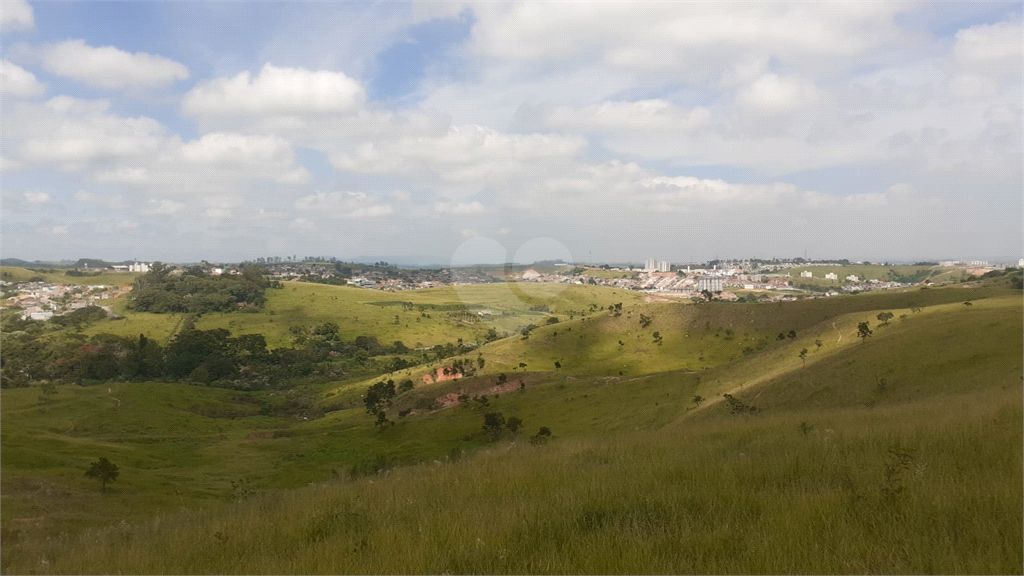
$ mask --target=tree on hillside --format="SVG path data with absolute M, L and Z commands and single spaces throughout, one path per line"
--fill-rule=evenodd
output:
M 505 419 L 500 412 L 490 412 L 484 415 L 483 431 L 490 441 L 495 441 L 499 439 L 501 434 L 502 429 L 505 425 Z
M 561 366 L 562 366 L 560 362 L 555 360 L 554 365 L 556 369 L 556 370 L 560 370 Z
M 552 434 L 551 429 L 545 426 L 541 426 L 535 435 L 530 437 L 530 443 L 534 445 L 541 445 L 546 443 L 552 438 Z
M 894 313 L 889 311 L 885 311 L 887 312 L 882 312 L 877 315 L 877 319 L 880 321 L 882 326 L 888 325 L 890 319 L 894 317 Z
M 862 342 L 866 342 L 866 339 L 872 335 L 872 332 L 867 321 L 858 323 L 858 331 L 857 336 L 862 339 Z
M 694 395 L 694 396 L 692 400 L 695 406 L 695 407 L 700 408 L 698 407 L 703 403 L 704 399 L 702 396 L 698 395 Z
M 823 342 L 819 339 L 816 339 L 815 342 L 816 349 L 821 350 L 819 349 L 823 346 Z
M 523 421 L 517 417 L 511 417 L 507 419 L 505 426 L 512 434 L 516 434 L 518 430 L 522 425 Z
M 799 356 L 802 361 L 804 366 L 806 365 L 806 358 L 808 353 L 808 349 L 804 348 L 800 351 Z
M 117 466 L 104 457 L 100 457 L 98 461 L 92 463 L 85 473 L 87 477 L 97 479 L 101 481 L 102 490 L 105 494 L 105 487 L 107 483 L 116 481 L 119 471 Z
M 386 382 L 382 381 L 374 384 L 369 387 L 364 398 L 364 402 L 367 414 L 373 415 L 377 416 L 376 425 L 382 427 L 389 423 L 389 421 L 386 416 L 386 411 L 390 406 L 396 392 L 393 380 Z

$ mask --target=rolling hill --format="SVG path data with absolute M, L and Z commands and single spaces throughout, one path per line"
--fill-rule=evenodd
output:
M 422 376 L 440 363 L 390 375 L 414 380 L 417 387 L 398 396 L 389 413 L 395 424 L 378 431 L 360 402 L 371 380 L 310 385 L 288 391 L 240 392 L 168 383 L 116 383 L 94 387 L 58 386 L 58 394 L 40 395 L 38 388 L 2 390 L 3 572 L 488 573 L 604 572 L 1021 573 L 1022 555 L 1022 331 L 1021 293 L 996 280 L 964 285 L 773 304 L 651 304 L 634 295 L 576 287 L 524 301 L 480 287 L 468 301 L 507 314 L 509 333 L 529 321 L 539 327 L 487 344 L 465 359 L 485 361 L 474 377 L 436 382 Z M 388 295 L 323 286 L 290 285 L 271 298 L 265 314 L 223 316 L 242 332 L 270 319 L 283 326 L 334 319 L 354 335 L 368 329 L 406 340 L 476 335 L 477 322 L 465 329 L 436 311 L 418 333 L 392 323 L 395 299 L 421 305 L 466 302 L 466 296 L 440 290 Z M 100 454 L 121 465 L 121 477 L 103 496 L 81 471 Z M 491 443 L 481 433 L 485 413 L 522 418 L 523 429 Z M 574 313 L 623 301 L 622 312 Z M 462 393 L 471 400 L 440 408 L 438 400 Z M 553 315 L 529 309 L 541 304 L 562 320 L 550 325 L 537 322 Z M 857 339 L 857 324 L 867 321 L 874 334 Z M 530 441 L 542 425 L 554 435 Z M 888 311 L 895 316 L 883 327 L 876 315 Z M 336 296 L 337 310 L 318 309 Z

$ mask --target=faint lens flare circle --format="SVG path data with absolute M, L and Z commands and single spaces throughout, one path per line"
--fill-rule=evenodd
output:
M 558 312 L 554 300 L 568 287 L 568 283 L 547 281 L 553 272 L 565 272 L 573 261 L 571 253 L 563 243 L 550 237 L 534 238 L 521 245 L 510 260 L 505 246 L 493 238 L 475 237 L 464 241 L 453 253 L 450 265 L 451 282 L 456 295 L 474 321 L 496 329 L 500 333 L 516 328 L 502 318 L 510 303 L 515 310 L 506 311 L 520 313 L 529 312 L 532 307 L 547 306 L 550 312 Z M 480 283 L 483 274 L 500 281 L 484 288 Z M 540 263 L 536 266 L 510 268 L 507 264 Z
M 512 302 L 515 298 L 506 282 L 502 281 L 498 286 L 481 290 L 479 276 L 490 273 L 504 280 L 504 263 L 507 259 L 508 253 L 505 247 L 495 239 L 484 237 L 473 237 L 462 243 L 453 253 L 450 265 L 451 285 L 458 299 L 466 308 L 467 317 L 487 328 L 495 328 L 500 334 L 503 328 L 499 320 L 503 309 L 492 305 L 501 302 Z
M 562 242 L 549 237 L 538 237 L 525 242 L 516 252 L 513 261 L 518 263 L 543 262 L 552 262 L 554 269 L 548 271 L 548 265 L 542 267 L 546 273 L 563 273 L 569 270 L 568 265 L 573 263 L 572 254 Z M 538 282 L 532 279 L 532 273 L 529 278 L 523 277 L 524 282 L 519 282 L 516 286 L 529 297 L 550 301 L 559 295 L 568 287 L 568 283 L 562 283 Z M 539 279 L 543 280 L 546 274 L 542 274 Z M 559 262 L 564 265 L 559 266 Z

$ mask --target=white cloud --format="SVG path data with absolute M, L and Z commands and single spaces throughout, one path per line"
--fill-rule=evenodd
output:
M 348 219 L 360 219 L 380 217 L 392 214 L 393 210 L 390 205 L 377 203 L 374 198 L 363 192 L 351 191 L 345 192 L 318 193 L 300 198 L 294 203 L 297 210 L 329 218 Z
M 358 82 L 342 73 L 324 70 L 315 71 L 306 69 L 277 67 L 267 63 L 255 78 L 251 78 L 249 72 L 242 72 L 232 78 L 222 78 L 200 83 L 183 98 L 182 109 L 186 115 L 199 117 L 210 116 L 281 115 L 321 115 L 344 114 L 356 111 L 365 100 L 365 93 Z
M 711 113 L 707 108 L 699 106 L 688 109 L 681 108 L 663 99 L 652 99 L 628 102 L 612 101 L 577 108 L 566 106 L 523 107 L 517 113 L 521 120 L 530 124 L 539 124 L 553 130 L 565 130 L 579 133 L 628 132 L 636 131 L 651 132 L 666 132 L 693 131 L 707 126 L 711 120 Z
M 437 138 L 425 137 L 403 138 L 397 141 L 369 142 L 360 145 L 353 151 L 338 153 L 331 156 L 331 163 L 338 169 L 357 172 L 413 177 L 425 177 L 437 182 L 475 187 L 498 183 L 542 169 L 549 163 L 561 164 L 582 152 L 586 142 L 582 138 L 543 134 L 506 134 L 481 126 L 453 126 L 444 136 Z
M 31 30 L 34 26 L 34 15 L 33 10 L 26 0 L 4 0 L 2 8 L 0 8 L 0 31 L 7 33 L 22 30 Z
M 439 214 L 448 215 L 475 215 L 484 213 L 485 209 L 483 205 L 477 201 L 465 203 L 454 203 L 440 202 L 434 205 L 434 212 Z
M 24 202 L 27 204 L 45 204 L 50 202 L 50 195 L 46 193 L 42 192 L 23 192 Z
M 998 23 L 978 25 L 959 30 L 956 34 L 956 43 L 954 49 L 954 55 L 959 62 L 985 65 L 992 64 L 1002 66 L 1019 65 L 1024 48 L 1022 48 L 1022 30 L 1019 21 L 1006 21 Z
M 22 160 L 38 164 L 52 164 L 68 170 L 78 170 L 90 164 L 123 160 L 151 154 L 158 150 L 166 137 L 164 127 L 153 119 L 144 117 L 130 118 L 121 117 L 108 113 L 109 101 L 87 101 L 60 95 L 42 104 L 25 104 L 15 107 L 12 115 L 5 118 L 5 127 L 8 137 L 22 138 L 17 148 Z
M 163 199 L 159 200 L 155 199 L 150 199 L 148 203 L 149 207 L 143 210 L 143 214 L 151 215 L 168 216 L 176 214 L 182 211 L 187 206 L 183 203 L 171 200 Z
M 953 62 L 954 74 L 951 80 L 951 88 L 954 94 L 962 98 L 973 99 L 987 98 L 1007 89 L 1008 86 L 1015 85 L 1019 88 L 1021 81 L 1022 56 L 1024 56 L 1024 40 L 1019 19 L 991 24 L 982 24 L 959 30 L 956 34 L 953 50 Z
M 103 195 L 91 193 L 85 190 L 77 190 L 73 196 L 76 201 L 85 204 L 94 204 L 103 206 L 111 210 L 118 210 L 124 208 L 124 199 L 120 196 Z
M 861 54 L 873 48 L 898 39 L 900 33 L 891 18 L 906 7 L 898 5 L 862 2 L 797 4 L 779 3 L 697 3 L 586 3 L 541 4 L 522 2 L 474 4 L 475 22 L 470 45 L 472 50 L 483 57 L 524 62 L 571 62 L 595 58 L 610 66 L 642 71 L 659 71 L 690 77 L 699 77 L 722 69 L 722 63 L 755 57 L 774 57 L 787 64 Z
M 46 89 L 45 85 L 38 81 L 32 73 L 5 59 L 0 62 L 0 94 L 17 97 L 30 97 L 42 95 Z
M 143 87 L 148 88 L 167 86 L 178 80 L 183 80 L 189 77 L 188 67 L 165 57 L 141 52 L 131 53 L 120 50 L 112 46 L 96 47 L 89 46 L 82 40 L 70 40 L 44 46 L 38 51 L 43 67 L 49 72 L 95 86 L 110 88 Z
M 743 109 L 759 114 L 771 115 L 786 114 L 805 109 L 819 100 L 819 91 L 811 82 L 797 78 L 783 77 L 769 73 L 761 76 L 737 94 L 737 101 Z

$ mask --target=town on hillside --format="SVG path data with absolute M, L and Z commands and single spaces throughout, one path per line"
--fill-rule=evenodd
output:
M 844 293 L 901 288 L 957 278 L 975 277 L 1014 266 L 980 261 L 915 262 L 914 274 L 900 274 L 891 263 L 853 262 L 846 260 L 714 260 L 705 263 L 679 265 L 649 257 L 643 266 L 619 265 L 584 265 L 553 261 L 531 265 L 475 266 L 456 268 L 403 268 L 382 261 L 369 264 L 349 263 L 323 257 L 291 258 L 268 257 L 236 264 L 213 264 L 206 262 L 171 267 L 170 274 L 239 275 L 244 265 L 256 264 L 269 279 L 310 282 L 387 291 L 417 290 L 448 286 L 512 281 L 604 286 L 647 293 L 656 297 L 732 301 L 779 301 L 832 296 Z M 82 285 L 75 282 L 76 277 L 120 272 L 149 273 L 153 264 L 138 261 L 127 264 L 98 265 L 101 261 L 90 260 L 85 265 L 64 270 L 44 269 L 51 277 L 35 276 L 18 282 L 7 272 L 0 281 L 0 307 L 20 311 L 23 319 L 46 320 L 121 296 L 133 290 L 131 285 Z M 839 270 L 862 270 L 871 266 L 875 277 Z M 61 272 L 68 282 L 52 278 Z M 1016 266 L 1024 267 L 1024 258 Z

